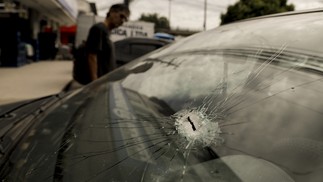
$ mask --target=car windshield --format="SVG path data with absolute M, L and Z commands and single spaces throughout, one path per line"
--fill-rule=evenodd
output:
M 41 181 L 53 179 L 59 181 L 266 181 L 321 181 L 323 164 L 323 102 L 323 57 L 321 33 L 323 27 L 322 12 L 308 13 L 262 19 L 236 23 L 198 34 L 183 40 L 131 62 L 72 95 L 35 125 L 13 153 L 8 166 L 9 170 L 4 173 L 7 179 L 15 181 Z
M 322 178 L 318 171 L 323 166 L 322 153 L 323 149 L 322 122 L 322 104 L 319 98 L 322 93 L 322 79 L 321 61 L 322 57 L 305 55 L 285 47 L 279 47 L 268 50 L 262 48 L 241 50 L 240 49 L 195 51 L 161 57 L 147 61 L 155 64 L 146 74 L 129 76 L 122 82 L 122 86 L 130 90 L 136 90 L 142 95 L 153 98 L 166 105 L 173 111 L 173 118 L 167 120 L 166 124 L 159 127 L 169 127 L 173 124 L 174 128 L 164 129 L 169 132 L 178 132 L 183 139 L 175 139 L 181 142 L 175 146 L 182 148 L 181 153 L 195 153 L 198 146 L 209 146 L 215 151 L 217 155 L 232 162 L 231 159 L 241 164 L 233 164 L 242 167 L 247 167 L 243 160 L 253 168 L 260 165 L 259 170 L 253 169 L 252 175 L 273 175 L 277 177 L 272 181 L 280 181 L 290 174 L 297 181 L 302 181 L 305 176 L 315 182 Z M 271 174 L 263 174 L 263 166 L 272 165 L 285 170 L 286 176 L 276 176 L 277 169 L 267 169 Z M 255 164 L 247 159 L 238 155 L 254 156 L 261 164 Z M 136 106 L 136 100 L 132 94 L 127 94 L 130 98 L 132 105 Z M 206 165 L 209 170 L 217 167 Z M 229 166 L 234 169 L 238 166 Z M 317 65 L 313 70 L 312 65 Z M 163 119 L 158 120 L 163 123 Z

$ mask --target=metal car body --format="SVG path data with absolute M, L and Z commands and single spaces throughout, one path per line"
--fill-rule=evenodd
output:
M 275 181 L 322 181 L 323 177 L 323 99 L 323 51 L 322 47 L 323 9 L 298 13 L 281 14 L 233 23 L 208 31 L 196 34 L 139 58 L 81 89 L 21 104 L 14 107 L 2 107 L 0 119 L 1 128 L 0 159 L 0 178 L 6 181 L 224 181 L 270 182 Z

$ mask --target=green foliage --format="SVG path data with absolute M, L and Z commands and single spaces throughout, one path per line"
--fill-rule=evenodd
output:
M 221 25 L 235 21 L 259 16 L 271 14 L 285 12 L 294 10 L 294 5 L 287 5 L 287 0 L 241 0 L 235 4 L 228 7 L 227 12 L 226 14 L 221 14 Z
M 164 29 L 168 30 L 170 29 L 169 20 L 165 17 L 158 17 L 160 16 L 156 13 L 152 14 L 141 14 L 141 17 L 138 19 L 141 21 L 143 21 L 155 23 L 155 29 Z

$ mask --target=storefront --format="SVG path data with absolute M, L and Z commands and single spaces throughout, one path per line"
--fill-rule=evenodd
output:
M 0 31 L 0 66 L 20 66 L 25 64 L 29 61 L 36 61 L 46 59 L 54 59 L 55 49 L 60 42 L 60 26 L 70 26 L 75 24 L 78 13 L 78 7 L 77 0 L 22 0 L 18 1 L 14 0 L 5 0 L 2 4 L 0 0 L 0 23 L 3 25 Z

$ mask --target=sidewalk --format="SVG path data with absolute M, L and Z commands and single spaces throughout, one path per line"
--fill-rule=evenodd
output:
M 60 61 L 43 61 L 31 63 L 20 67 L 15 67 L 11 68 L 5 67 L 0 67 L 0 105 L 13 102 L 29 99 L 37 98 L 57 93 L 63 90 L 63 89 L 72 79 L 72 67 L 73 61 Z

